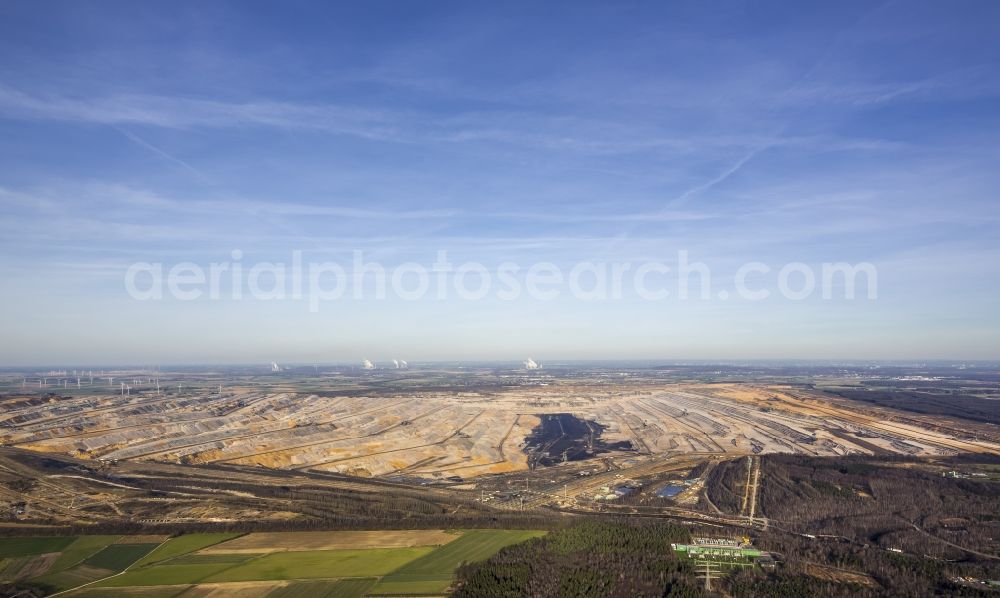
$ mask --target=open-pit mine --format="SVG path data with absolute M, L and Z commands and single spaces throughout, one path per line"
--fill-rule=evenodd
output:
M 1000 452 L 995 426 L 932 414 L 907 412 L 844 398 L 812 384 L 756 379 L 692 380 L 692 373 L 618 369 L 508 370 L 501 368 L 427 368 L 420 370 L 366 370 L 302 368 L 299 372 L 205 372 L 194 374 L 151 372 L 117 373 L 131 382 L 120 390 L 114 376 L 98 380 L 55 376 L 39 389 L 33 380 L 9 380 L 0 411 L 0 442 L 7 446 L 104 462 L 145 461 L 192 465 L 229 465 L 417 481 L 460 481 L 539 468 L 612 460 L 628 466 L 673 455 L 748 455 L 786 453 L 825 456 L 856 454 L 929 456 L 971 452 Z

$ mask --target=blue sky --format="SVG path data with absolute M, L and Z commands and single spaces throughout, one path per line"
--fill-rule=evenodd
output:
M 999 359 L 1000 222 L 1000 4 L 985 2 L 807 2 L 712 2 L 601 4 L 473 3 L 264 3 L 9 2 L 0 4 L 0 273 L 0 364 L 323 362 L 360 360 L 642 358 Z M 499 299 L 337 300 L 313 314 L 304 301 L 137 301 L 124 292 L 123 273 L 136 261 L 207 264 L 226 260 L 238 248 L 246 261 L 288 261 L 292 249 L 312 260 L 347 263 L 356 249 L 390 268 L 404 262 L 430 264 L 442 249 L 454 261 L 551 263 L 675 261 L 680 250 L 712 268 L 712 299 L 645 301 L 627 292 L 621 299 Z M 869 261 L 878 269 L 878 299 L 719 300 L 739 265 L 750 260 L 771 264 Z

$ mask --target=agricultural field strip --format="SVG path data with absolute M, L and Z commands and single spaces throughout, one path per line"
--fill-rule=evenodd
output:
M 52 568 L 50 573 L 62 576 L 57 579 L 76 584 L 56 593 L 62 594 L 77 590 L 118 576 L 145 562 L 149 557 L 172 541 L 189 542 L 193 536 L 181 536 L 177 538 L 168 538 L 157 544 L 145 544 L 131 541 L 146 539 L 141 536 L 79 536 L 75 538 L 65 538 L 72 542 L 65 547 L 60 555 L 60 559 L 75 552 L 74 559 L 81 554 L 85 557 L 74 562 L 68 561 L 61 566 Z M 203 541 L 190 547 L 190 551 L 208 545 L 213 542 L 232 538 L 236 534 L 195 534 L 194 539 L 207 537 L 207 542 Z M 112 575 L 102 575 L 101 571 L 115 573 Z M 95 573 L 101 577 L 91 579 Z M 86 580 L 86 583 L 75 583 Z
M 290 581 L 315 579 L 340 580 L 352 569 L 332 564 L 336 577 L 317 576 L 315 567 L 285 569 L 276 563 L 287 561 L 282 552 L 243 554 L 222 553 L 214 555 L 205 550 L 240 538 L 226 539 L 220 533 L 203 540 L 204 533 L 167 539 L 138 559 L 125 554 L 113 556 L 110 560 L 119 562 L 98 563 L 114 567 L 123 567 L 121 571 L 68 588 L 53 595 L 78 591 L 91 587 L 136 587 L 132 584 L 149 587 L 197 584 L 203 582 L 238 586 L 243 577 L 268 581 L 270 575 L 276 575 Z M 377 559 L 382 555 L 394 554 L 388 561 L 375 560 L 371 565 L 361 564 L 361 579 L 349 580 L 370 588 L 378 578 L 396 577 L 394 582 L 403 593 L 413 593 L 414 588 L 430 588 L 442 591 L 450 584 L 454 570 L 462 561 L 486 559 L 504 546 L 545 533 L 529 531 L 473 530 L 442 536 L 440 529 L 430 536 L 420 530 L 407 531 L 367 532 L 370 548 L 317 550 L 306 551 L 306 559 L 323 559 L 328 552 L 331 556 L 368 555 Z M 420 550 L 409 548 L 377 548 L 379 534 L 388 534 L 391 543 L 397 543 L 401 534 L 425 537 L 425 541 L 449 540 L 442 545 L 437 544 Z M 150 560 L 157 553 L 177 541 L 190 542 L 188 546 L 161 560 Z M 220 566 L 189 565 L 183 560 L 200 554 L 213 558 Z M 132 547 L 140 551 L 149 545 L 111 543 L 103 551 L 117 547 L 123 553 Z M 283 543 L 294 542 L 296 533 L 260 534 L 264 543 L 271 537 L 292 536 Z M 62 538 L 62 543 L 72 542 L 72 538 Z M 278 568 L 263 563 L 274 561 Z M 323 532 L 304 532 L 323 536 Z M 375 578 L 366 574 L 376 570 Z M 452 549 L 447 548 L 455 543 L 461 544 Z M 104 541 L 115 540 L 107 536 Z
M 70 544 L 60 551 L 59 557 L 46 573 L 54 573 L 67 570 L 82 563 L 88 558 L 108 545 L 118 540 L 120 536 L 110 535 L 112 536 L 79 536 Z
M 42 555 L 36 555 L 16 557 L 14 556 L 0 557 L 0 583 L 19 580 L 31 576 L 31 569 L 44 569 L 48 563 L 49 565 L 57 555 L 44 554 Z
M 130 563 L 123 569 L 109 576 L 94 580 L 75 587 L 60 591 L 50 595 L 52 597 L 65 594 L 76 591 L 81 589 L 104 581 L 108 579 L 122 575 L 129 571 L 132 566 L 142 558 L 142 555 Z M 158 548 L 158 546 L 145 553 L 148 554 Z M 159 545 L 161 545 L 170 540 L 166 540 Z M 66 571 L 73 571 L 72 567 Z M 85 560 L 82 564 L 86 564 Z
M 138 544 L 114 543 L 106 546 L 86 559 L 84 563 L 94 567 L 116 571 L 121 570 L 136 562 L 155 549 L 159 545 L 142 543 Z
M 204 533 L 200 534 L 186 535 L 171 538 L 136 562 L 136 566 L 143 566 L 160 562 L 160 557 L 165 554 L 164 560 L 187 555 L 200 550 L 204 550 L 220 543 L 239 537 L 239 533 Z
M 0 538 L 0 558 L 6 558 L 30 556 L 36 556 L 49 553 L 60 552 L 70 545 L 73 541 L 73 537 L 67 536 L 28 536 L 20 537 Z
M 218 562 L 211 564 L 184 564 L 158 563 L 132 571 L 130 576 L 123 579 L 111 580 L 101 585 L 120 587 L 134 585 L 169 585 L 199 583 L 225 583 L 251 581 L 326 579 L 335 579 L 355 577 L 376 577 L 387 574 L 408 562 L 434 551 L 436 547 L 401 547 L 397 548 L 380 548 L 317 550 L 293 552 L 279 551 L 240 555 L 247 558 L 237 561 Z
M 377 593 L 392 589 L 394 593 L 409 594 L 429 592 L 443 593 L 452 582 L 454 571 L 462 562 L 472 562 L 485 560 L 506 546 L 540 536 L 545 532 L 529 531 L 482 530 L 471 530 L 464 533 L 458 540 L 437 549 L 425 556 L 415 559 L 382 577 L 372 592 Z
M 381 531 L 288 532 L 260 532 L 247 534 L 199 549 L 198 554 L 231 554 L 288 551 L 303 551 L 372 548 L 394 548 L 420 546 L 443 546 L 459 538 L 461 534 L 448 532 L 444 530 L 385 530 Z

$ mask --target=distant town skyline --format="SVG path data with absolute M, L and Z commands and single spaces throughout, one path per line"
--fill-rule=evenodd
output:
M 71 364 L 318 363 L 375 361 L 637 359 L 664 360 L 1000 360 L 1000 174 L 996 167 L 1000 145 L 1000 6 L 993 2 L 811 3 L 760 2 L 597 4 L 343 4 L 44 2 L 0 4 L 0 345 L 0 367 Z M 136 264 L 207 271 L 226 262 L 222 293 L 139 298 L 127 286 Z M 322 302 L 307 290 L 278 297 L 247 291 L 255 282 L 274 289 L 273 264 L 291 265 L 297 257 L 343 270 L 355 287 Z M 623 291 L 600 296 L 572 290 L 572 271 L 589 290 L 599 275 L 580 265 L 627 266 Z M 840 277 L 823 293 L 824 264 L 871 265 L 851 299 Z M 707 293 L 683 297 L 683 263 L 703 264 L 712 281 Z M 527 274 L 550 266 L 561 272 L 554 296 L 528 292 Z M 480 264 L 493 285 L 482 297 L 459 297 L 455 276 L 475 288 L 483 273 L 464 264 Z M 387 296 L 375 297 L 376 276 L 356 271 L 356 257 L 386 271 Z M 518 294 L 500 295 L 503 264 L 517 264 Z M 452 265 L 444 296 L 433 275 L 442 252 Z M 418 267 L 430 272 L 426 293 L 411 293 Z M 781 283 L 800 289 L 814 276 L 815 291 L 789 297 Z M 740 282 L 768 296 L 747 299 Z

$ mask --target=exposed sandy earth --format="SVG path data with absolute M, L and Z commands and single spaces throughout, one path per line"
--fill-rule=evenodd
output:
M 199 584 L 188 589 L 183 595 L 187 598 L 265 598 L 277 589 L 285 587 L 293 583 L 288 581 L 254 581 L 250 582 L 234 582 L 214 584 Z
M 155 396 L 68 399 L 42 407 L 9 410 L 0 417 L 0 442 L 39 451 L 54 451 L 92 459 L 136 459 L 193 463 L 222 463 L 346 473 L 358 476 L 401 475 L 429 478 L 468 477 L 527 469 L 524 440 L 539 423 L 538 414 L 567 413 L 605 425 L 603 441 L 630 441 L 639 454 L 703 452 L 734 455 L 784 452 L 823 455 L 858 453 L 937 455 L 965 451 L 1000 451 L 999 445 L 973 438 L 947 419 L 915 416 L 896 417 L 877 410 L 845 405 L 816 391 L 745 384 L 674 384 L 618 385 L 559 382 L 544 386 L 515 387 L 500 391 L 415 392 L 408 396 L 321 396 L 305 394 L 244 391 L 169 398 Z
M 207 554 L 238 553 L 253 553 L 342 549 L 387 548 L 442 545 L 457 539 L 459 535 L 441 530 L 383 530 L 377 531 L 293 532 L 271 533 L 252 533 L 203 549 L 198 553 Z

